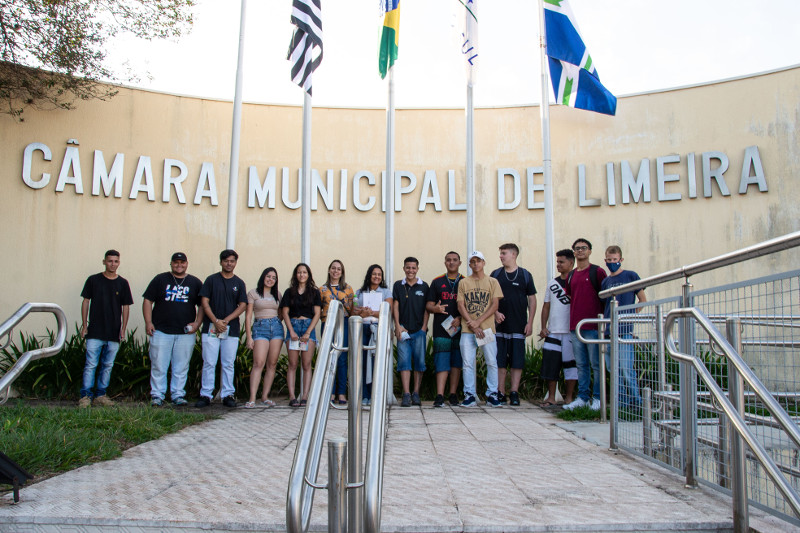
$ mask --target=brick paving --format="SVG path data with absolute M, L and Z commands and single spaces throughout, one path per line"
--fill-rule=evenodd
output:
M 386 532 L 539 531 L 728 531 L 732 526 L 730 498 L 707 488 L 684 489 L 680 476 L 628 454 L 609 452 L 606 446 L 581 438 L 553 414 L 529 403 L 517 408 L 411 408 L 391 408 L 387 432 L 382 528 Z M 23 488 L 20 503 L 13 506 L 10 494 L 0 498 L 0 532 L 103 531 L 147 532 L 162 531 L 285 531 L 286 488 L 304 410 L 280 407 L 271 409 L 234 409 L 220 418 L 127 450 L 120 459 L 83 467 Z M 311 525 L 313 531 L 327 530 L 327 494 L 319 490 L 315 499 Z M 794 530 L 783 522 L 751 509 L 751 526 L 760 531 Z M 346 436 L 346 411 L 331 411 L 326 437 Z M 321 480 L 327 479 L 325 451 L 320 471 Z M 608 426 L 598 426 L 600 441 Z M 364 414 L 364 436 L 368 420 Z

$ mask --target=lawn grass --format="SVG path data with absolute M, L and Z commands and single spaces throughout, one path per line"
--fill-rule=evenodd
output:
M 600 421 L 600 410 L 592 410 L 588 405 L 571 410 L 561 410 L 556 416 L 561 419 L 567 421 Z
M 118 457 L 128 448 L 176 432 L 185 427 L 216 417 L 215 415 L 185 412 L 171 409 L 154 409 L 142 404 L 126 405 L 122 404 L 109 408 L 78 409 L 74 407 L 29 406 L 20 401 L 0 407 L 0 450 L 32 475 L 38 480 L 85 465 Z M 0 489 L 8 488 L 0 483 Z

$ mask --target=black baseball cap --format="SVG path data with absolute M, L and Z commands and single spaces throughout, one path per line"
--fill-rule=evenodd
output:
M 182 252 L 177 252 L 172 255 L 171 262 L 180 261 L 188 261 L 186 254 Z

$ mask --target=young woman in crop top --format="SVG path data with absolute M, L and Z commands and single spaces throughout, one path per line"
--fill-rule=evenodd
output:
M 305 406 L 312 379 L 312 359 L 315 349 L 316 341 L 315 328 L 320 317 L 321 305 L 320 293 L 314 282 L 310 267 L 304 263 L 300 263 L 294 269 L 289 289 L 285 291 L 281 300 L 280 308 L 287 330 L 285 341 L 288 348 L 287 384 L 290 398 L 289 406 L 294 407 Z M 295 376 L 299 358 L 301 362 L 303 371 L 303 397 L 298 401 L 295 395 Z M 305 349 L 292 348 L 292 344 L 299 342 L 307 345 Z
M 269 394 L 274 380 L 277 363 L 284 337 L 282 317 L 278 314 L 281 297 L 277 288 L 278 284 L 278 275 L 276 269 L 268 266 L 262 273 L 254 289 L 250 290 L 247 295 L 246 321 L 245 319 L 247 348 L 253 351 L 253 365 L 250 377 L 250 400 L 245 404 L 245 408 L 253 408 L 263 369 L 266 363 L 266 370 L 262 392 L 261 403 L 269 408 L 275 406 L 275 402 L 269 399 Z

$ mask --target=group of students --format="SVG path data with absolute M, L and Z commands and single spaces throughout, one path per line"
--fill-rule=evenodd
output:
M 424 370 L 429 318 L 434 316 L 432 333 L 437 394 L 432 405 L 442 408 L 449 376 L 448 403 L 470 408 L 478 403 L 475 379 L 476 353 L 480 346 L 486 366 L 486 404 L 495 407 L 520 404 L 518 391 L 525 363 L 525 339 L 532 334 L 537 292 L 530 272 L 516 264 L 520 249 L 513 242 L 499 246 L 501 267 L 487 275 L 483 253 L 474 250 L 468 257 L 470 273 L 466 278 L 459 272 L 462 262 L 459 253 L 450 250 L 444 257 L 445 272 L 428 284 L 418 277 L 419 260 L 408 256 L 403 263 L 404 277 L 388 289 L 380 264 L 369 265 L 360 289 L 355 290 L 345 280 L 345 266 L 338 258 L 329 263 L 326 282 L 318 287 L 307 264 L 298 263 L 283 294 L 278 290 L 278 272 L 272 266 L 263 270 L 254 288 L 247 292 L 245 283 L 234 272 L 239 255 L 231 249 L 220 253 L 221 270 L 202 281 L 187 273 L 188 259 L 181 251 L 172 255 L 169 271 L 156 275 L 143 294 L 143 315 L 150 342 L 151 376 L 151 405 L 160 406 L 166 401 L 168 368 L 172 368 L 170 388 L 174 405 L 186 405 L 185 383 L 198 329 L 201 333 L 203 364 L 200 397 L 195 406 L 201 408 L 210 405 L 215 387 L 217 361 L 221 363 L 220 395 L 224 406 L 237 407 L 233 379 L 243 312 L 247 347 L 253 355 L 249 398 L 244 407 L 253 409 L 263 374 L 260 402 L 267 407 L 275 406 L 270 394 L 280 353 L 285 342 L 288 355 L 287 382 L 290 407 L 304 406 L 311 383 L 317 324 L 324 330 L 331 301 L 341 302 L 346 329 L 350 315 L 364 318 L 364 345 L 374 344 L 379 306 L 384 301 L 391 305 L 397 342 L 397 367 L 403 392 L 400 406 L 420 405 L 419 390 Z M 597 294 L 615 276 L 619 284 L 639 277 L 621 269 L 621 249 L 610 246 L 605 255 L 612 276 L 588 262 L 592 244 L 581 238 L 570 249 L 557 252 L 558 277 L 548 285 L 539 336 L 544 339 L 543 377 L 549 380 L 549 401 L 553 400 L 559 372 L 565 369 L 567 408 L 595 404 L 589 391 L 590 369 L 595 370 L 595 390 L 598 380 L 596 346 L 578 341 L 574 326 L 602 305 Z M 106 394 L 115 355 L 126 330 L 132 298 L 128 282 L 116 273 L 120 260 L 119 252 L 110 249 L 104 257 L 105 271 L 87 278 L 83 293 L 81 334 L 88 340 L 79 406 L 112 405 Z M 347 352 L 339 356 L 331 402 L 347 404 Z M 621 356 L 621 389 L 635 401 L 639 397 L 632 368 Z M 363 404 L 371 403 L 371 359 L 365 350 Z M 295 381 L 298 364 L 303 368 L 302 395 L 296 395 Z M 458 385 L 463 374 L 463 401 L 458 398 Z M 511 376 L 508 397 L 505 386 L 509 367 Z M 578 384 L 578 398 L 573 397 L 575 380 Z

